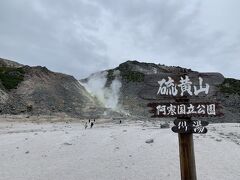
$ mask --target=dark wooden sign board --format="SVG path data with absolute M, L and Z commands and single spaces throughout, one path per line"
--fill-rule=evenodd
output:
M 173 74 L 163 73 L 153 74 L 145 76 L 145 84 L 144 88 L 140 90 L 138 94 L 142 99 L 156 101 L 148 104 L 150 108 L 150 113 L 154 113 L 151 117 L 155 118 L 168 117 L 178 117 L 174 122 L 175 126 L 171 127 L 173 132 L 178 133 L 179 141 L 179 150 L 181 174 L 181 180 L 197 180 L 196 173 L 193 139 L 193 133 L 203 134 L 207 132 L 207 128 L 208 122 L 205 121 L 191 120 L 191 117 L 213 117 L 222 116 L 220 103 L 216 103 L 216 95 L 218 92 L 218 85 L 224 81 L 224 77 L 219 73 L 207 73 L 189 72 L 187 73 L 177 73 Z M 202 103 L 198 102 L 200 98 Z
M 174 121 L 174 125 L 176 125 L 172 127 L 172 131 L 176 133 L 194 133 L 203 134 L 207 133 L 207 128 L 203 126 L 206 126 L 210 123 L 206 121 L 193 120 L 189 121 L 187 120 L 177 119 Z
M 173 126 L 172 129 L 173 132 L 178 133 L 188 134 L 192 133 L 203 134 L 207 133 L 207 128 L 203 126 L 199 126 L 195 127 L 191 126 Z
M 181 125 L 190 126 L 196 126 L 194 127 L 199 126 L 206 126 L 210 123 L 207 121 L 194 120 L 188 121 L 179 119 L 175 119 L 177 120 L 174 120 L 174 125 L 177 126 L 183 126 Z

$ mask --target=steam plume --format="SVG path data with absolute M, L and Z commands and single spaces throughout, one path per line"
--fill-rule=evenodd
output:
M 105 87 L 105 85 L 107 81 L 107 76 L 108 72 L 107 71 L 103 71 L 103 72 L 96 73 L 90 76 L 87 81 L 86 83 L 81 83 L 86 89 L 86 90 L 98 99 L 106 108 L 110 108 L 115 111 L 122 112 L 122 109 L 120 103 L 119 105 L 120 90 L 122 86 L 120 79 L 119 72 L 120 71 L 114 71 L 113 75 L 114 75 L 115 78 L 111 83 L 109 87 Z

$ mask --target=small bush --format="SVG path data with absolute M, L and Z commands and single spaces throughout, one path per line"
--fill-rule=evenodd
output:
M 5 67 L 0 67 L 0 79 L 5 89 L 9 90 L 17 88 L 18 84 L 24 80 L 24 76 L 25 72 L 23 68 L 19 68 Z
M 144 81 L 144 74 L 136 71 L 127 71 L 125 72 L 121 72 L 122 78 L 128 81 L 129 82 L 140 82 Z
M 224 93 L 233 94 L 239 94 L 240 96 L 240 80 L 238 80 L 231 78 L 225 78 L 224 82 L 220 85 L 220 91 Z
M 115 77 L 113 73 L 115 72 L 113 71 L 115 70 L 112 69 L 108 70 L 107 79 L 107 80 L 112 81 L 116 78 Z

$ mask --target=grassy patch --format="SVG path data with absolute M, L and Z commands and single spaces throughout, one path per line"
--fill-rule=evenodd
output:
M 106 72 L 108 72 L 107 76 L 107 80 L 105 86 L 106 87 L 110 87 L 110 86 L 112 82 L 115 78 L 114 71 L 114 69 L 111 69 Z
M 116 69 L 119 70 L 123 80 L 126 80 L 128 82 L 140 82 L 144 81 L 144 77 L 145 75 L 143 73 L 136 71 L 133 70 L 131 65 L 127 63 L 122 63 L 124 64 L 120 64 Z M 130 63 L 134 64 L 138 64 L 140 63 L 136 61 L 134 61 Z
M 4 67 L 0 67 L 0 78 L 1 82 L 5 89 L 9 90 L 14 89 L 18 86 L 19 83 L 23 81 L 25 72 L 23 68 L 18 68 Z
M 113 69 L 109 69 L 111 70 L 108 70 L 107 78 L 109 81 L 113 81 L 115 78 L 114 74 L 114 70 Z
M 129 82 L 140 82 L 144 81 L 144 74 L 140 72 L 134 71 L 127 71 L 125 72 L 121 72 L 121 74 L 122 78 L 128 81 Z
M 224 93 L 233 94 L 239 94 L 240 96 L 240 80 L 238 80 L 231 78 L 225 78 L 224 82 L 220 85 L 220 91 Z

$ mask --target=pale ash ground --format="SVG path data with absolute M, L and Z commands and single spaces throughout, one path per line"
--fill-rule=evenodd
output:
M 101 180 L 156 180 L 176 180 L 180 179 L 179 165 L 178 144 L 177 134 L 172 133 L 170 129 L 160 129 L 149 124 L 139 122 L 130 124 L 98 124 L 92 129 L 85 130 L 83 123 L 43 123 L 39 124 L 33 123 L 0 122 L 0 180 L 92 180 L 96 179 Z M 198 180 L 235 180 L 240 179 L 240 124 L 217 124 L 209 126 L 209 132 L 205 135 L 194 135 Z M 146 145 L 145 140 L 153 137 L 154 143 Z

